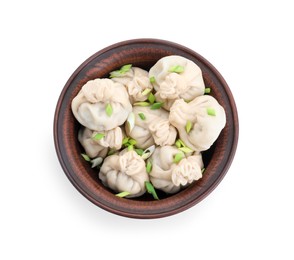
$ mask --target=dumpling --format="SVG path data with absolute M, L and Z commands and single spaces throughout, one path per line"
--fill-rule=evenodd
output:
M 217 101 L 214 97 L 208 95 L 204 95 L 196 98 L 192 102 L 187 103 L 182 99 L 175 101 L 171 108 L 169 117 L 170 123 L 176 127 L 182 140 L 187 146 L 195 151 L 203 151 L 209 149 L 214 142 L 215 142 L 226 123 L 226 117 L 225 112 L 223 108 Z M 187 133 L 186 126 L 189 121 L 192 129 Z
M 107 131 L 123 124 L 132 110 L 127 91 L 123 85 L 119 83 L 116 83 L 109 79 L 95 79 L 87 82 L 82 88 L 76 97 L 72 100 L 72 110 L 75 117 L 82 125 L 92 130 L 99 131 Z
M 128 198 L 140 196 L 146 192 L 145 183 L 147 181 L 149 181 L 149 177 L 146 171 L 145 162 L 135 151 L 128 151 L 125 148 L 121 153 L 117 155 L 113 155 L 106 157 L 102 165 L 99 173 L 99 177 L 104 185 L 110 188 L 117 193 L 125 191 L 132 193 L 126 197 L 130 197 Z
M 161 147 L 157 147 L 149 160 L 152 165 L 152 169 L 149 175 L 150 176 L 150 180 L 154 187 L 168 193 L 172 194 L 178 192 L 182 188 L 196 180 L 200 179 L 202 177 L 202 173 L 203 163 L 201 153 L 195 153 L 195 155 L 185 157 L 177 163 L 174 163 L 174 159 L 175 155 L 181 152 L 174 146 L 165 146 Z
M 185 100 L 192 100 L 196 97 L 204 94 L 205 88 L 204 82 L 202 76 L 202 72 L 200 68 L 192 61 L 180 56 L 173 55 L 161 58 L 149 71 L 149 77 L 152 81 L 155 89 L 157 91 L 155 95 L 157 101 L 164 102 L 163 107 L 168 110 L 169 110 L 174 101 L 181 98 Z
M 131 103 L 133 103 L 137 101 L 143 101 L 147 100 L 148 96 L 148 95 L 153 88 L 152 84 L 151 84 L 148 76 L 148 72 L 140 68 L 136 67 L 132 67 L 130 70 L 125 73 L 121 74 L 118 74 L 112 77 L 112 81 L 118 82 L 124 85 L 126 88 L 130 97 Z
M 130 130 L 130 125 L 126 123 L 126 134 L 132 138 L 136 140 L 136 147 L 140 148 L 145 149 L 155 144 L 162 146 L 166 145 L 170 145 L 174 144 L 177 134 L 175 127 L 170 124 L 169 120 L 169 116 L 168 112 L 163 109 L 157 109 L 153 110 L 149 107 L 133 106 L 133 112 L 135 116 L 135 123 L 134 127 Z M 141 118 L 141 117 L 143 113 L 144 119 Z

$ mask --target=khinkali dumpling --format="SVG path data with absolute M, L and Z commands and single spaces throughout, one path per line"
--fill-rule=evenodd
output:
M 125 149 L 118 155 L 113 155 L 106 157 L 102 165 L 99 173 L 99 177 L 105 186 L 110 188 L 114 191 L 119 193 L 124 191 L 132 193 L 126 197 L 137 197 L 145 193 L 145 182 L 149 181 L 149 177 L 146 171 L 145 162 L 135 151 L 128 151 Z
M 161 147 L 157 147 L 149 160 L 152 164 L 152 169 L 149 175 L 150 176 L 150 180 L 155 188 L 162 190 L 167 193 L 173 194 L 177 192 L 183 187 L 202 177 L 202 172 L 203 164 L 202 157 L 200 153 L 195 153 L 195 155 L 185 157 L 177 163 L 174 162 L 174 158 L 176 154 L 181 153 L 175 146 L 165 146 Z
M 87 82 L 82 88 L 76 97 L 72 100 L 72 110 L 75 117 L 79 122 L 79 123 L 88 128 L 97 131 L 104 131 L 112 129 L 123 124 L 132 110 L 127 91 L 123 85 L 119 83 L 116 83 L 109 79 L 95 79 Z
M 113 81 L 118 82 L 124 85 L 126 88 L 130 97 L 131 103 L 133 103 L 137 101 L 143 101 L 147 100 L 149 94 L 153 88 L 152 84 L 151 84 L 148 76 L 148 72 L 140 68 L 136 67 L 132 67 L 130 70 L 125 73 L 121 74 L 115 74 L 115 76 L 111 78 Z
M 177 132 L 174 126 L 171 125 L 169 121 L 169 116 L 168 112 L 163 109 L 157 109 L 153 110 L 149 107 L 133 106 L 133 112 L 135 116 L 135 123 L 134 127 L 130 130 L 130 124 L 126 124 L 126 134 L 132 138 L 136 140 L 136 147 L 140 148 L 145 149 L 155 144 L 162 146 L 167 145 L 171 145 L 175 143 Z M 144 119 L 141 118 L 143 113 Z
M 149 76 L 153 83 L 155 90 L 157 91 L 155 95 L 157 101 L 164 102 L 163 107 L 168 110 L 169 110 L 174 101 L 181 98 L 185 100 L 192 100 L 196 97 L 204 94 L 205 88 L 204 82 L 202 76 L 202 72 L 200 68 L 192 61 L 180 56 L 173 55 L 161 58 L 149 71 Z
M 217 101 L 214 97 L 208 95 L 204 95 L 196 98 L 192 102 L 187 103 L 182 99 L 175 101 L 173 105 L 170 110 L 170 114 L 169 119 L 172 125 L 173 125 L 178 129 L 179 135 L 182 140 L 187 146 L 195 151 L 203 151 L 209 149 L 215 141 L 224 127 L 226 123 L 226 117 L 225 112 L 223 108 Z M 187 133 L 186 126 L 189 121 L 192 129 Z

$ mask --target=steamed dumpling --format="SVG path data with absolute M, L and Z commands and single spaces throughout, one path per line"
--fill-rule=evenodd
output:
M 176 154 L 180 152 L 175 146 L 164 146 L 162 147 L 157 147 L 149 160 L 151 161 L 152 165 L 152 169 L 149 175 L 150 176 L 150 180 L 155 188 L 162 190 L 167 193 L 173 194 L 177 192 L 183 187 L 202 177 L 202 172 L 203 164 L 202 157 L 200 153 L 184 158 L 178 163 L 174 163 L 174 158 Z
M 209 95 L 206 95 L 195 98 L 192 102 L 187 103 L 182 99 L 176 101 L 173 105 L 170 110 L 170 114 L 169 119 L 172 125 L 173 125 L 177 128 L 180 137 L 187 146 L 195 151 L 204 151 L 210 148 L 215 141 L 218 137 L 221 131 L 224 127 L 226 123 L 226 117 L 225 112 L 222 106 L 218 103 L 216 99 Z M 186 125 L 189 120 L 191 122 L 192 128 L 188 134 L 186 130 Z
M 185 100 L 192 100 L 196 97 L 204 94 L 205 88 L 204 82 L 202 76 L 202 72 L 200 68 L 192 61 L 180 56 L 173 55 L 171 56 L 163 57 L 150 69 L 149 74 L 149 78 L 153 78 L 154 82 L 153 84 L 156 91 L 157 91 L 155 96 L 157 101 L 164 102 L 163 108 L 169 110 L 174 101 L 181 98 Z
M 92 130 L 99 131 L 107 131 L 123 124 L 132 110 L 127 91 L 123 85 L 119 83 L 116 83 L 109 79 L 95 79 L 87 82 L 82 88 L 76 97 L 72 100 L 72 110 L 75 117 L 82 125 Z
M 125 191 L 132 193 L 126 197 L 137 197 L 145 193 L 145 182 L 150 180 L 147 173 L 144 160 L 134 151 L 128 151 L 125 149 L 118 155 L 113 155 L 106 157 L 102 165 L 99 173 L 99 177 L 105 186 L 110 188 L 117 193 Z
M 177 132 L 174 126 L 171 125 L 169 121 L 169 116 L 168 112 L 163 109 L 159 109 L 153 110 L 149 107 L 133 106 L 133 112 L 135 116 L 135 124 L 132 130 L 130 132 L 130 125 L 126 123 L 126 134 L 132 138 L 136 140 L 136 147 L 140 148 L 145 149 L 155 144 L 162 146 L 167 145 L 171 145 L 175 143 Z M 138 114 L 143 114 L 145 118 L 144 121 Z
M 147 89 L 151 91 L 153 88 L 152 84 L 151 84 L 148 76 L 148 72 L 140 68 L 136 67 L 132 67 L 128 72 L 122 74 L 118 74 L 114 77 L 112 79 L 113 81 L 118 82 L 124 85 L 126 88 L 130 97 L 131 103 L 133 103 L 137 101 L 143 101 L 147 100 L 149 92 L 148 91 L 146 92 Z M 145 90 L 146 94 L 142 92 L 144 92 Z

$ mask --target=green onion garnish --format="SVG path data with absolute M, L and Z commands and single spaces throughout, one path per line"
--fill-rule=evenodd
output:
M 104 133 L 96 133 L 98 134 L 94 134 L 96 135 L 92 137 L 92 139 L 97 141 L 102 139 L 105 135 Z
M 112 115 L 113 111 L 113 109 L 111 105 L 109 104 L 111 103 L 108 103 L 105 109 L 106 113 L 109 117 Z
M 154 199 L 159 200 L 158 196 L 157 195 L 153 185 L 149 182 L 146 181 L 145 184 L 146 189 L 148 193 L 152 194 Z
M 116 196 L 122 198 L 131 194 L 131 193 L 127 191 L 122 191 L 124 192 L 121 192 L 115 195 Z
M 136 140 L 132 139 L 129 139 L 128 143 L 131 145 L 133 145 L 137 144 Z
M 132 145 L 128 145 L 127 149 L 129 150 L 127 151 L 133 151 L 134 150 L 134 146 Z
M 169 72 L 181 73 L 184 72 L 184 67 L 179 65 L 175 65 L 175 66 L 170 67 Z
M 90 162 L 91 160 L 89 156 L 87 154 L 81 153 L 81 155 L 84 159 L 86 161 Z
M 155 83 L 155 81 L 156 81 L 154 76 L 150 77 L 149 81 L 150 79 L 150 83 Z
M 123 145 L 128 143 L 129 139 L 129 137 L 125 137 L 124 139 L 123 137 L 122 143 Z
M 186 132 L 189 133 L 191 131 L 192 127 L 192 122 L 189 120 L 187 120 L 185 128 Z
M 137 102 L 132 105 L 136 106 L 140 106 L 145 107 L 150 105 L 150 103 L 146 102 Z
M 151 89 L 149 88 L 147 88 L 141 93 L 143 96 L 149 94 L 151 91 Z
M 209 94 L 211 91 L 212 90 L 208 87 L 209 88 L 205 88 L 205 94 Z
M 157 102 L 153 104 L 150 108 L 153 110 L 160 109 L 162 107 L 163 103 L 164 102 Z
M 177 153 L 174 157 L 173 161 L 174 163 L 178 163 L 185 157 L 183 153 L 182 152 L 178 152 L 180 153 Z
M 123 75 L 131 69 L 132 65 L 133 64 L 128 64 L 123 66 L 118 70 L 110 72 L 110 78 L 119 77 L 123 76 Z
M 145 113 L 138 113 L 139 117 L 143 120 L 147 119 L 146 118 L 144 114 Z
M 207 108 L 207 114 L 211 116 L 216 116 L 216 113 L 214 108 Z
M 193 152 L 193 150 L 187 147 L 182 147 L 177 149 L 179 149 L 179 150 L 185 153 L 189 153 Z
M 186 147 L 185 143 L 180 139 L 179 138 L 176 142 L 176 145 L 178 148 L 182 147 Z M 178 145 L 177 146 L 177 144 L 178 144 Z M 179 144 L 179 147 L 178 146 Z
M 148 102 L 149 100 L 150 104 L 153 104 L 155 101 L 155 97 L 151 92 L 148 97 Z
M 183 146 L 181 144 L 178 139 L 175 143 L 176 147 L 179 148 Z
M 152 169 L 152 165 L 150 161 L 148 161 L 146 167 L 147 174 L 148 173 L 150 173 Z
M 135 152 L 140 156 L 142 156 L 142 155 L 144 151 L 145 150 L 137 148 L 136 150 L 135 148 Z
M 205 172 L 206 168 L 203 168 L 201 171 L 202 174 Z
M 110 149 L 107 154 L 107 156 L 109 156 L 115 154 L 116 150 L 114 149 Z

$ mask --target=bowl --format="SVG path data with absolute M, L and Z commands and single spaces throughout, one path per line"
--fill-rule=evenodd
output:
M 238 139 L 238 118 L 236 106 L 231 92 L 227 84 L 221 75 L 211 63 L 191 49 L 172 42 L 156 39 L 135 39 L 117 43 L 98 51 L 79 66 L 71 76 L 64 87 L 57 103 L 54 120 L 54 139 L 57 156 L 67 177 L 79 192 L 96 205 L 108 211 L 122 216 L 134 218 L 156 218 L 169 216 L 183 211 L 193 206 L 205 198 L 221 181 L 230 167 L 236 150 Z M 225 109 L 226 115 L 226 125 L 214 145 L 207 151 L 202 154 L 206 170 L 203 178 L 193 183 L 189 186 L 176 194 L 170 195 L 159 193 L 160 200 L 154 200 L 150 194 L 134 199 L 119 198 L 109 189 L 104 186 L 99 179 L 97 170 L 92 169 L 89 165 L 81 156 L 83 150 L 77 139 L 78 131 L 80 126 L 74 117 L 71 108 L 71 102 L 86 82 L 95 78 L 108 77 L 110 72 L 117 69 L 126 64 L 130 64 L 148 70 L 161 58 L 170 55 L 179 55 L 194 61 L 202 70 L 205 86 L 211 88 L 211 93 Z

